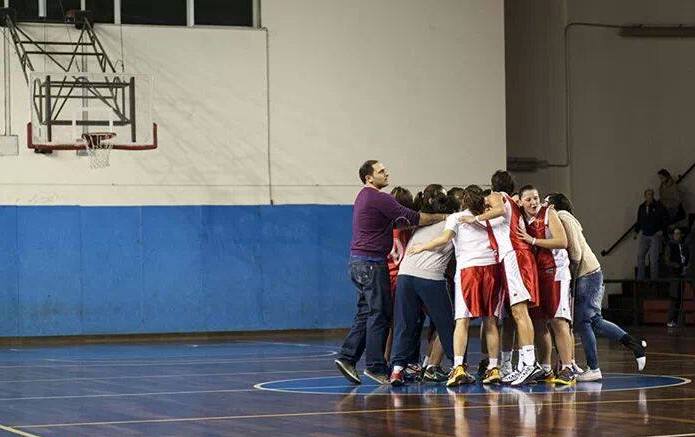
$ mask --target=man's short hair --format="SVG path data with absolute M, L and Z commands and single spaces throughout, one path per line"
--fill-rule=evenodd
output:
M 374 170 L 372 166 L 378 162 L 377 160 L 366 160 L 362 165 L 359 170 L 359 177 L 363 184 L 366 184 L 366 177 L 369 176 L 373 175 Z
M 652 188 L 649 188 L 645 189 L 645 190 L 643 194 L 646 195 L 649 191 L 653 195 L 655 194 L 654 190 Z

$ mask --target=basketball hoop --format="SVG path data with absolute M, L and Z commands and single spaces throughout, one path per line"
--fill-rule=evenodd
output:
M 113 143 L 109 140 L 117 135 L 113 132 L 92 132 L 82 134 L 82 141 L 89 157 L 90 167 L 94 169 L 109 167 L 109 161 L 110 153 L 113 147 Z

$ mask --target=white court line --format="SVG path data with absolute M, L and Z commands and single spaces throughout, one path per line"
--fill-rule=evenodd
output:
M 169 363 L 175 363 L 179 362 L 184 363 L 201 362 L 209 360 L 227 361 L 225 360 L 233 361 L 244 360 L 249 358 L 238 358 L 243 357 L 255 358 L 262 359 L 264 354 L 261 352 L 259 353 L 245 354 L 218 356 L 212 356 L 206 357 L 202 355 L 186 357 L 159 357 L 148 360 L 146 359 L 89 359 L 85 360 L 75 359 L 57 359 L 47 358 L 40 360 L 52 363 L 64 364 L 106 364 L 110 363 L 125 364 L 145 364 L 166 362 Z M 292 358 L 297 358 L 306 357 L 300 351 L 296 354 L 292 355 L 267 355 L 267 358 L 279 359 Z
M 695 433 L 687 433 L 685 434 L 674 434 L 662 435 L 658 435 L 646 436 L 649 437 L 678 437 L 695 436 Z
M 151 362 L 150 357 L 156 360 L 171 359 L 183 359 L 200 357 L 203 353 L 194 355 L 178 355 L 149 357 L 137 356 L 125 358 L 98 358 L 72 359 L 50 358 L 37 358 L 42 360 L 56 362 L 79 363 L 120 362 L 138 361 L 139 362 Z M 338 346 L 313 345 L 297 343 L 261 342 L 250 342 L 243 344 L 255 344 L 299 347 L 314 347 L 320 349 L 330 349 L 331 352 Z M 217 359 L 232 358 L 238 356 L 255 356 L 262 355 L 265 351 L 260 351 L 245 353 L 234 353 L 231 349 L 228 355 L 222 355 L 214 357 L 207 357 Z M 206 345 L 201 345 L 189 344 L 186 347 L 206 348 Z M 217 347 L 230 346 L 228 343 Z M 296 351 L 299 353 L 304 353 L 307 351 Z
M 139 363 L 90 364 L 76 364 L 40 365 L 0 365 L 0 369 L 27 368 L 64 368 L 105 367 L 135 367 L 158 366 L 196 365 L 205 364 L 226 364 L 243 363 L 284 361 L 301 361 L 309 359 L 323 358 L 337 355 L 338 351 L 332 351 L 327 353 L 315 355 L 297 356 L 296 355 L 281 357 L 276 356 L 265 358 L 251 359 L 203 361 L 204 360 L 184 361 L 175 362 L 169 361 L 156 362 L 154 361 Z
M 338 393 L 307 391 L 302 391 L 305 389 L 310 390 L 324 388 L 356 388 L 361 386 L 353 384 L 331 386 L 318 386 L 294 387 L 291 389 L 277 389 L 264 387 L 266 384 L 297 381 L 297 379 L 284 379 L 286 380 L 269 381 L 253 385 L 255 389 L 280 393 L 303 394 L 332 395 L 338 395 L 343 396 L 347 394 L 352 394 L 364 396 L 389 396 L 393 395 L 404 396 L 421 396 L 424 394 L 435 396 L 449 396 L 451 393 L 424 393 L 420 392 L 416 393 L 368 392 L 348 392 Z M 598 390 L 595 392 L 610 392 L 642 390 L 675 387 L 691 383 L 690 379 L 669 375 L 634 374 L 620 373 L 607 373 L 604 375 L 622 375 L 617 378 L 626 378 L 632 376 L 668 377 L 682 380 L 679 383 L 645 387 L 619 388 Z M 594 393 L 590 390 L 559 390 L 547 392 L 521 392 L 528 395 L 546 394 L 551 393 L 555 394 L 572 393 Z M 457 395 L 474 396 L 488 395 L 492 394 L 497 395 L 502 395 L 515 394 L 512 391 L 500 392 L 489 391 L 491 392 L 471 393 L 456 393 Z M 335 377 L 315 377 L 311 378 L 298 378 L 301 380 L 315 380 L 333 378 Z M 373 385 L 363 385 L 367 388 Z M 373 387 L 381 387 L 374 384 Z M 598 380 L 595 384 L 601 383 Z
M 83 381 L 119 380 L 126 379 L 146 379 L 192 377 L 225 376 L 270 374 L 303 373 L 315 373 L 332 372 L 337 373 L 336 369 L 324 370 L 296 370 L 286 371 L 288 370 L 249 372 L 237 372 L 215 373 L 191 374 L 148 375 L 132 376 L 95 377 L 58 378 L 31 379 L 23 380 L 0 380 L 0 384 L 7 383 L 23 383 L 46 382 L 60 382 Z
M 67 395 L 45 396 L 20 397 L 8 398 L 0 398 L 0 402 L 14 401 L 37 400 L 77 399 L 107 398 L 126 397 L 142 397 L 151 396 L 193 394 L 224 393 L 249 392 L 258 391 L 254 388 L 246 388 L 244 389 L 231 389 L 209 390 L 180 391 L 164 392 L 125 393 L 115 394 L 103 394 L 81 395 Z
M 0 430 L 2 430 L 18 435 L 25 437 L 40 437 L 40 436 L 26 432 L 8 426 L 2 425 L 0 425 Z

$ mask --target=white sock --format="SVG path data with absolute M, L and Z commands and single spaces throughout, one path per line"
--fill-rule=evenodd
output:
M 423 360 L 422 367 L 427 369 L 429 361 L 429 356 L 425 356 Z
M 403 366 L 395 365 L 393 367 L 393 371 L 395 372 L 399 372 L 404 370 L 404 368 Z
M 572 369 L 572 364 L 563 364 L 561 369 L 563 370 L 567 368 Z
M 512 360 L 513 351 L 509 350 L 511 351 L 502 351 L 501 354 L 501 362 L 504 364 L 508 362 L 511 362 Z
M 498 367 L 498 359 L 496 358 L 489 358 L 489 363 L 487 367 L 488 371 L 489 370 L 493 368 Z
M 515 351 L 517 354 L 517 371 L 521 371 L 524 365 L 523 355 L 524 357 L 525 355 L 525 354 L 520 348 L 519 350 L 515 350 Z
M 541 366 L 546 373 L 551 371 L 552 370 L 552 366 L 549 364 L 542 364 Z
M 528 346 L 523 346 L 521 350 L 523 353 L 523 364 L 526 365 L 531 366 L 535 364 L 536 360 L 535 353 L 535 349 L 533 345 L 526 345 Z
M 454 367 L 458 366 L 463 365 L 463 356 L 455 356 L 454 359 Z

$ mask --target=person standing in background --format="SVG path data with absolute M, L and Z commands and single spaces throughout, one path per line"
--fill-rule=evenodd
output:
M 654 198 L 654 192 L 651 188 L 644 191 L 645 201 L 638 207 L 637 222 L 635 228 L 637 234 L 639 234 L 639 242 L 637 260 L 638 263 L 637 280 L 646 280 L 646 258 L 649 257 L 650 279 L 657 279 L 659 270 L 659 259 L 661 248 L 661 242 L 667 223 L 667 212 L 661 203 Z
M 677 183 L 671 175 L 666 169 L 662 169 L 657 173 L 660 180 L 659 193 L 659 201 L 665 208 L 668 216 L 667 225 L 670 225 L 677 222 L 685 217 L 685 211 L 683 211 L 681 194 L 678 188 Z
M 683 230 L 679 228 L 675 228 L 672 234 L 672 238 L 667 242 L 665 254 L 670 281 L 669 293 L 671 301 L 669 310 L 667 327 L 672 328 L 678 326 L 681 306 L 683 287 L 683 279 L 686 275 L 686 270 L 690 260 L 690 253 L 685 241 Z

